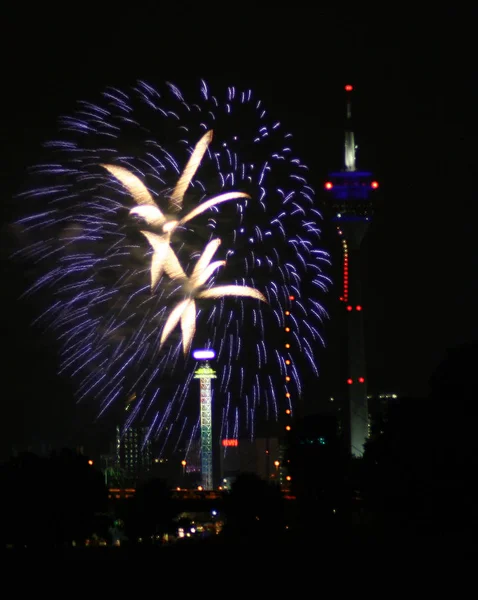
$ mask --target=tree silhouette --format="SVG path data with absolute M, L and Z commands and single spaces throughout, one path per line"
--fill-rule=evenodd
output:
M 107 492 L 101 473 L 90 465 L 87 458 L 68 450 L 63 450 L 46 459 L 30 454 L 25 454 L 11 460 L 2 466 L 0 475 L 5 490 L 3 496 L 4 505 L 2 529 L 3 541 L 8 544 L 45 547 L 49 545 L 70 544 L 75 541 L 81 544 L 95 532 L 98 524 L 97 515 L 107 510 Z
M 264 481 L 254 473 L 241 473 L 232 484 L 230 494 L 225 499 L 224 509 L 227 521 L 226 531 L 230 536 L 247 538 L 251 537 L 279 535 L 284 531 L 284 507 L 282 495 L 279 487 L 275 484 Z

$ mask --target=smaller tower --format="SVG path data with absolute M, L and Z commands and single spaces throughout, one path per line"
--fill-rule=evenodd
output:
M 210 366 L 208 360 L 215 358 L 215 351 L 208 349 L 193 351 L 193 357 L 199 361 L 206 361 L 195 371 L 194 378 L 200 380 L 200 420 L 201 442 L 201 483 L 204 490 L 210 490 L 214 488 L 213 479 L 213 463 L 212 440 L 212 388 L 211 379 L 216 378 L 216 373 Z

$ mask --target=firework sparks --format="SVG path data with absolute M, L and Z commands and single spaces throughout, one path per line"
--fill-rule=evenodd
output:
M 182 279 L 183 288 L 188 297 L 180 302 L 173 310 L 164 327 L 160 342 L 162 346 L 180 320 L 181 322 L 183 349 L 185 355 L 189 352 L 196 329 L 196 306 L 194 298 L 200 299 L 205 298 L 216 299 L 228 296 L 255 298 L 267 303 L 265 296 L 256 289 L 246 286 L 232 285 L 213 287 L 205 290 L 201 289 L 216 270 L 225 265 L 226 261 L 221 260 L 210 263 L 221 242 L 217 239 L 212 241 L 207 245 L 197 263 L 189 279 L 184 272 L 180 273 L 177 271 L 173 273 L 173 277 Z
M 146 231 L 141 231 L 151 244 L 154 250 L 151 268 L 151 290 L 155 288 L 161 277 L 164 269 L 169 273 L 176 273 L 179 263 L 170 246 L 172 235 L 179 226 L 183 225 L 207 210 L 224 202 L 240 198 L 251 198 L 248 194 L 240 192 L 230 192 L 218 195 L 202 203 L 180 219 L 176 219 L 172 216 L 165 216 L 157 205 L 144 184 L 132 173 L 123 167 L 106 164 L 102 165 L 127 188 L 139 206 L 131 210 L 130 214 L 142 217 L 152 228 L 159 229 L 163 233 L 154 236 L 154 244 L 152 244 L 152 235 Z M 213 137 L 213 133 L 211 129 L 198 142 L 170 197 L 169 205 L 171 213 L 178 213 L 182 208 L 184 195 L 192 180 Z

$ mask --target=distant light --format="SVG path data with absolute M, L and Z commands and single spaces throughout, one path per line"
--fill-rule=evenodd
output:
M 215 350 L 205 349 L 203 350 L 197 350 L 193 351 L 193 357 L 197 360 L 202 360 L 211 359 L 215 358 Z
M 286 480 L 289 481 L 293 480 L 292 479 L 292 478 L 289 474 L 287 477 L 286 475 Z
M 289 311 L 285 311 L 285 315 L 288 316 L 290 315 L 290 312 Z
M 347 378 L 347 384 L 351 385 L 352 383 L 353 385 L 353 379 L 349 378 L 348 380 Z
M 198 491 L 203 491 L 203 487 L 202 486 L 198 486 Z
M 289 298 L 290 301 L 294 301 L 295 299 L 296 298 L 292 295 L 290 295 Z
M 290 332 L 290 328 L 288 327 L 286 327 L 285 330 L 286 332 Z
M 329 190 L 333 188 L 333 186 L 332 182 L 326 182 L 325 185 L 325 189 L 328 189 Z
M 288 358 L 285 362 L 286 365 L 290 365 L 291 363 L 291 362 Z
M 89 459 L 91 460 L 88 460 L 88 465 L 92 466 L 94 464 L 93 460 Z
M 216 510 L 212 510 L 212 513 L 210 513 L 214 516 L 218 515 L 217 514 L 217 511 Z
M 286 409 L 286 414 L 290 415 L 291 414 L 291 410 L 290 409 Z
M 356 309 L 357 311 L 361 311 L 362 310 L 362 306 L 358 305 L 357 304 Z
M 345 85 L 345 91 L 349 92 L 353 91 L 353 86 L 349 84 L 347 85 Z
M 371 181 L 371 186 L 373 189 L 377 189 L 379 187 L 379 183 L 377 181 L 373 181 L 372 183 Z
M 348 305 L 350 306 L 347 306 L 347 311 L 349 311 L 349 312 L 353 310 L 352 306 Z
M 288 431 L 292 430 L 291 429 L 291 426 L 289 425 L 288 425 L 284 428 Z
M 359 383 L 364 383 L 365 380 L 364 377 L 359 377 L 358 380 Z

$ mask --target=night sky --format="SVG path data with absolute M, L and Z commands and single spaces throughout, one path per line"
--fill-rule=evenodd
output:
M 353 106 L 359 167 L 372 170 L 381 185 L 380 203 L 365 245 L 364 303 L 366 307 L 368 376 L 370 392 L 389 391 L 416 396 L 428 393 L 428 377 L 450 348 L 478 337 L 476 301 L 477 288 L 476 209 L 476 143 L 472 143 L 472 130 L 476 127 L 477 81 L 471 31 L 472 14 L 455 14 L 384 17 L 359 13 L 340 18 L 328 11 L 313 15 L 303 11 L 296 15 L 274 8 L 255 14 L 235 6 L 234 13 L 190 15 L 189 23 L 182 24 L 179 16 L 158 9 L 145 11 L 137 17 L 128 13 L 126 22 L 82 10 L 79 18 L 30 14 L 28 24 L 20 15 L 3 18 L 2 53 L 4 59 L 1 134 L 2 218 L 5 224 L 2 235 L 2 339 L 2 459 L 13 444 L 25 444 L 35 437 L 59 445 L 88 440 L 98 432 L 86 426 L 92 416 L 76 412 L 68 382 L 56 376 L 55 348 L 29 326 L 37 307 L 17 301 L 26 284 L 19 269 L 8 258 L 14 242 L 7 226 L 18 209 L 19 200 L 12 198 L 25 182 L 26 168 L 42 156 L 41 144 L 55 134 L 56 116 L 73 111 L 75 100 L 95 98 L 107 84 L 122 87 L 142 77 L 151 83 L 171 80 L 181 88 L 203 77 L 213 86 L 250 86 L 294 133 L 296 150 L 310 169 L 310 181 L 323 201 L 322 186 L 328 171 L 342 168 L 343 156 L 344 83 L 356 86 Z

